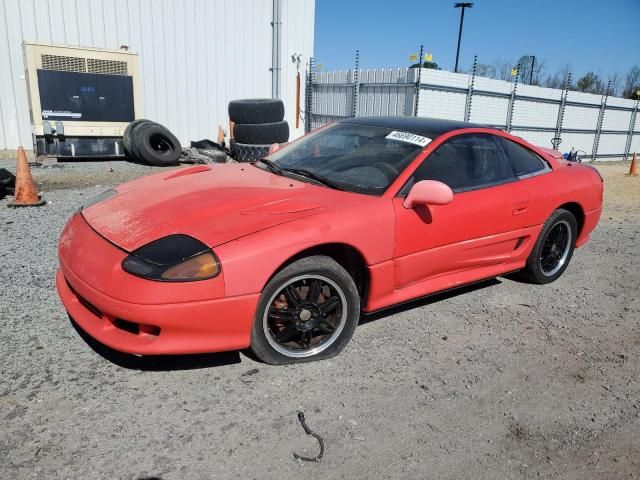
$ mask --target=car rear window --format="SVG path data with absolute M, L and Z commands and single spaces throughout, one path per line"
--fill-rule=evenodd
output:
M 500 141 L 506 157 L 514 171 L 515 175 L 519 177 L 528 176 L 548 169 L 547 164 L 534 152 L 510 140 L 500 137 L 499 140 Z

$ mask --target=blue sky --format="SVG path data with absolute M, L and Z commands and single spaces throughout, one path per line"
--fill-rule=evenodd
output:
M 481 63 L 492 63 L 495 58 L 516 59 L 525 54 L 534 54 L 545 61 L 547 74 L 569 63 L 574 74 L 581 75 L 590 69 L 605 77 L 612 72 L 626 73 L 633 64 L 640 64 L 640 0 L 528 0 L 475 0 L 473 9 L 466 9 L 459 67 L 469 70 L 475 53 Z M 316 0 L 315 56 L 324 69 L 349 68 L 353 66 L 355 49 L 359 49 L 362 67 L 391 67 L 408 65 L 408 54 L 418 51 L 421 43 L 443 69 L 453 70 L 455 59 L 460 10 L 453 7 L 454 0 Z

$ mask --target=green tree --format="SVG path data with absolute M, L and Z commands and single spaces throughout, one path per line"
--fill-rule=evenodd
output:
M 640 66 L 636 65 L 630 69 L 625 78 L 624 88 L 622 93 L 623 97 L 633 99 L 640 99 L 638 95 L 638 90 L 640 90 Z
M 577 80 L 576 85 L 576 89 L 579 91 L 589 93 L 600 94 L 604 93 L 604 84 L 602 80 L 598 75 L 593 72 L 589 71 L 584 76 Z
M 440 70 L 440 68 L 437 63 L 425 61 L 422 65 L 422 68 Z M 410 66 L 410 68 L 417 68 L 421 66 L 419 63 L 415 63 Z

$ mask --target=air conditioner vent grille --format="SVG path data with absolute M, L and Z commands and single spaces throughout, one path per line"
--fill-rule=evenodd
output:
M 123 61 L 109 60 L 91 58 L 87 58 L 87 71 L 91 73 L 117 75 L 128 75 L 127 62 Z
M 85 58 L 80 57 L 64 56 L 59 55 L 41 54 L 42 69 L 49 70 L 77 72 L 86 72 L 86 67 Z

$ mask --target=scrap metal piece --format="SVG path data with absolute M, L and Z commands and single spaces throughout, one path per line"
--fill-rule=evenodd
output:
M 315 457 L 308 457 L 300 455 L 294 452 L 294 458 L 299 459 L 304 461 L 315 462 L 319 462 L 324 454 L 324 442 L 323 438 L 308 427 L 306 423 L 304 414 L 301 410 L 298 413 L 298 419 L 302 426 L 306 434 L 315 437 L 318 441 L 320 446 L 320 450 L 319 454 Z

